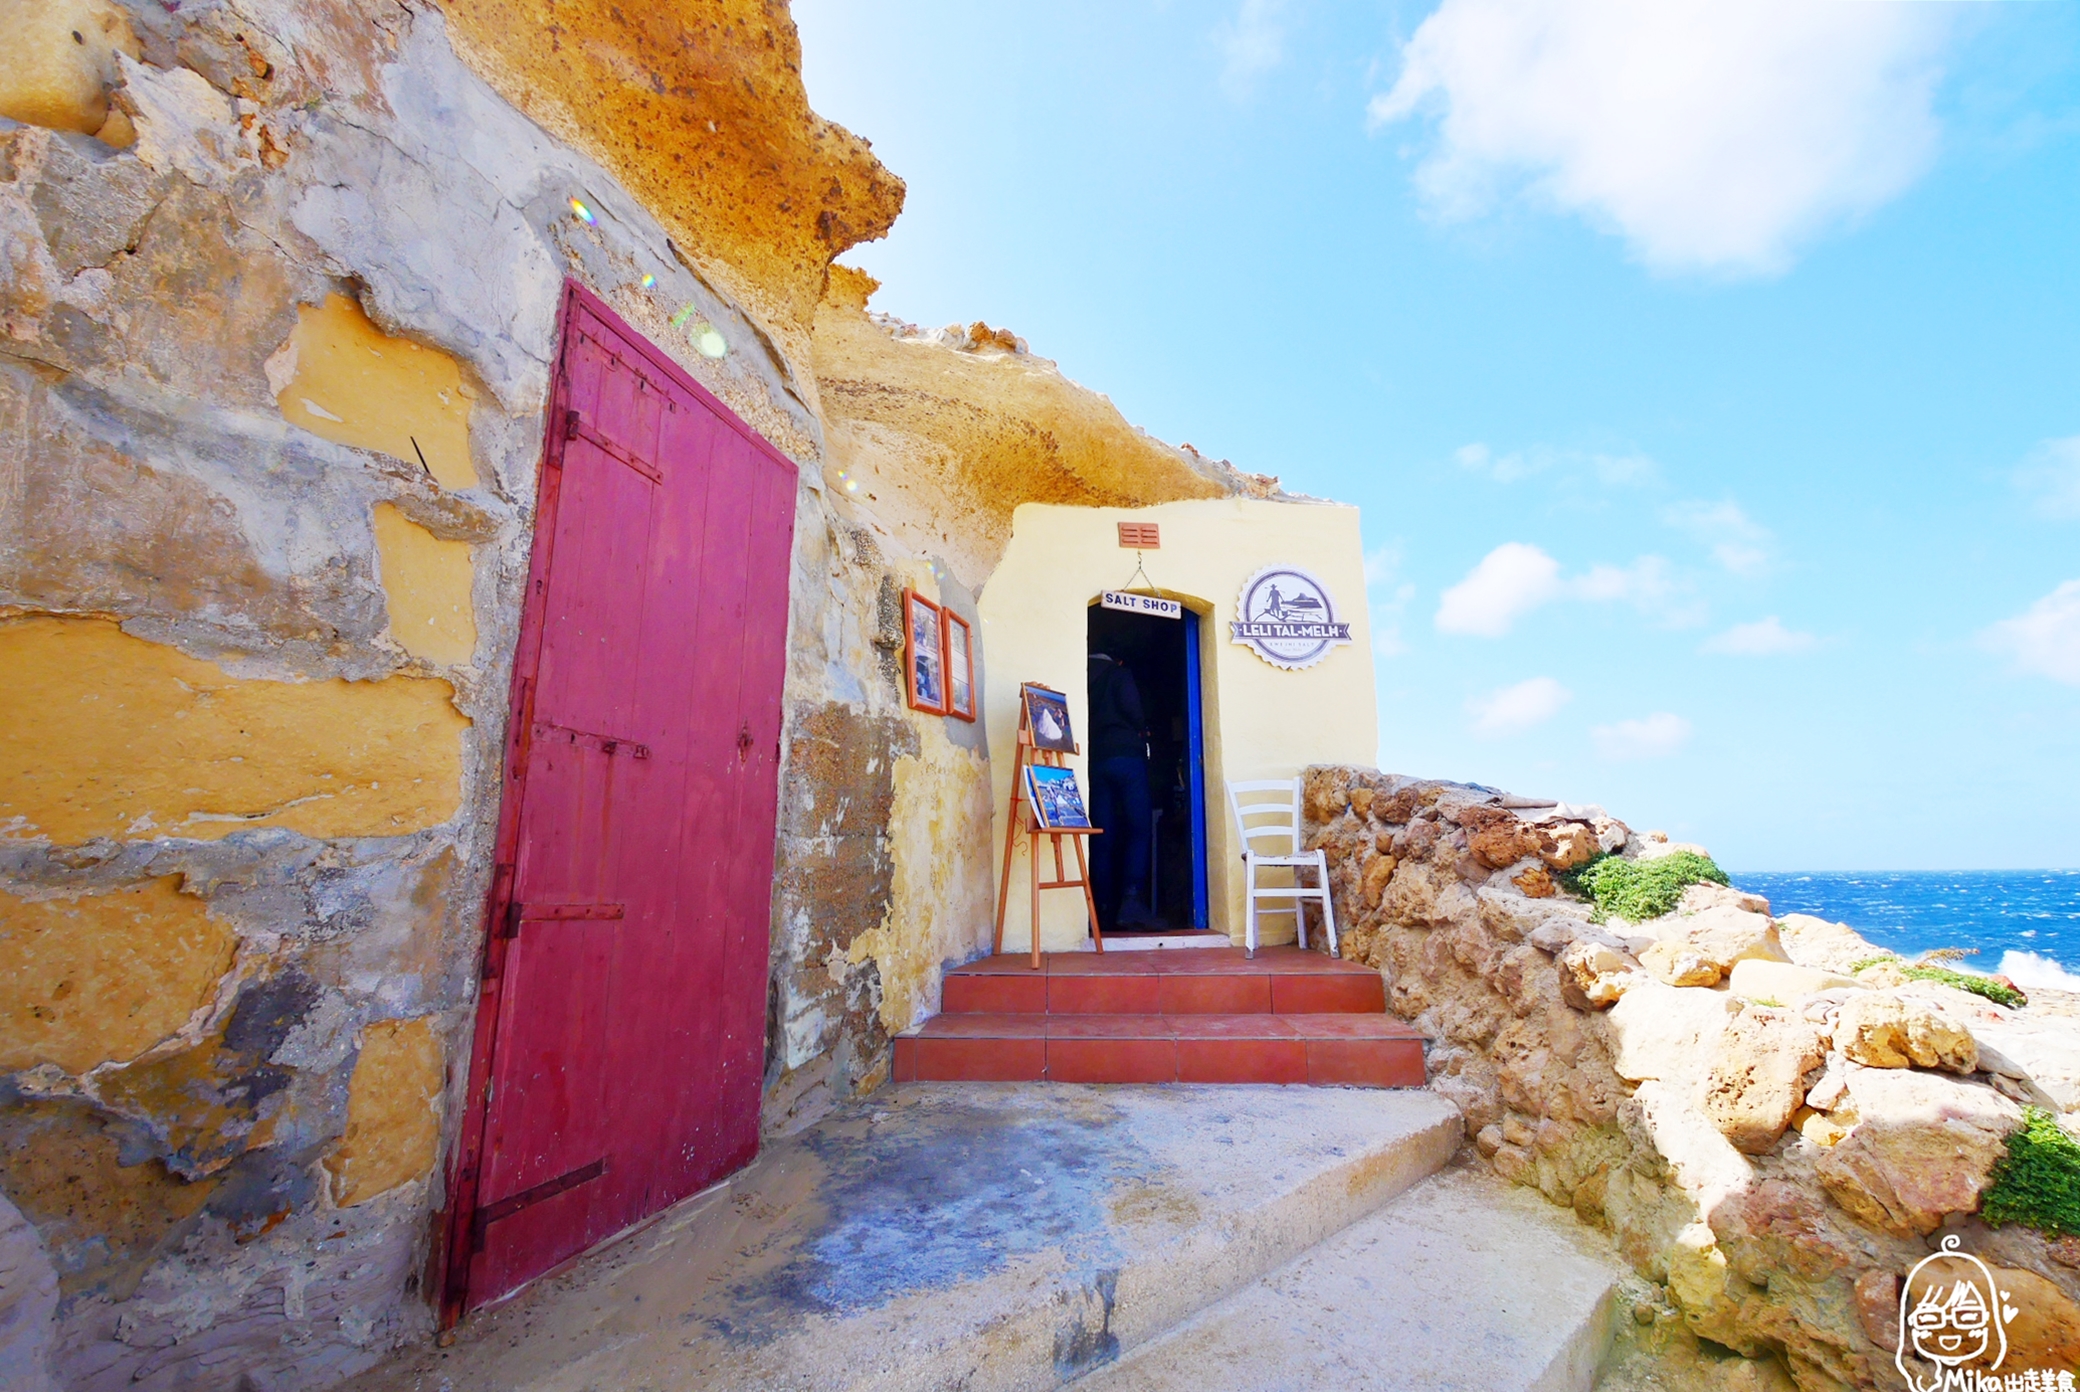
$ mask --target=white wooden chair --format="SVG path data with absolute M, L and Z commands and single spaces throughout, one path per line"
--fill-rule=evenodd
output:
M 1310 898 L 1319 903 L 1331 953 L 1339 953 L 1324 850 L 1304 851 L 1301 834 L 1301 779 L 1227 782 L 1229 801 L 1244 850 L 1247 950 L 1253 955 L 1258 945 L 1258 919 L 1260 912 L 1294 914 L 1300 947 L 1307 946 L 1304 904 Z M 1291 885 L 1260 885 L 1260 872 L 1268 867 L 1291 871 Z M 1303 872 L 1312 868 L 1317 882 L 1311 886 L 1301 883 Z M 1267 839 L 1274 844 L 1266 851 L 1259 851 L 1257 842 Z M 1258 907 L 1263 900 L 1273 901 L 1272 906 Z M 1280 842 L 1287 853 L 1277 853 Z

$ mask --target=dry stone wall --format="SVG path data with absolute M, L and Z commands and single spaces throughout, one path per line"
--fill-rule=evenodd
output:
M 1344 955 L 1382 970 L 1392 1011 L 1426 1032 L 1432 1086 L 1455 1102 L 1480 1161 L 1608 1231 L 1647 1283 L 1634 1314 L 1668 1348 L 1700 1341 L 1780 1363 L 1805 1392 L 1905 1386 L 1895 1364 L 1900 1276 L 1955 1235 L 2018 1293 L 2009 1368 L 2070 1368 L 2080 1361 L 2080 1245 L 2021 1227 L 1987 1227 L 1974 1214 L 2027 1102 L 2072 1115 L 2080 1075 L 2080 999 L 2040 998 L 2018 1010 L 1881 966 L 1850 971 L 1879 952 L 1846 928 L 1796 914 L 1773 919 L 1766 901 L 1715 885 L 1691 885 L 1675 911 L 1649 923 L 1592 923 L 1590 907 L 1566 895 L 1554 877 L 1603 853 L 1648 859 L 1679 849 L 1593 809 L 1512 797 L 1488 788 L 1323 767 L 1305 779 L 1310 843 L 1328 850 Z

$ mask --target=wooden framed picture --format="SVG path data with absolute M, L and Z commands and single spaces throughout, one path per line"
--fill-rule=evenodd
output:
M 944 665 L 947 699 L 946 714 L 971 722 L 978 717 L 970 625 L 949 607 L 941 610 Z
M 1028 793 L 1037 830 L 1086 830 L 1092 828 L 1073 769 L 1029 763 L 1025 769 Z
M 1068 753 L 1076 753 L 1066 696 L 1060 692 L 1027 682 L 1020 691 L 1034 747 Z
M 905 668 L 908 702 L 913 709 L 934 714 L 945 714 L 947 710 L 947 691 L 941 606 L 906 588 L 904 595 L 905 636 Z

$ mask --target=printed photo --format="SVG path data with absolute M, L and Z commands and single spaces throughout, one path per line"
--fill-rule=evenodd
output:
M 949 608 L 942 611 L 944 654 L 949 715 L 972 721 L 977 715 L 969 624 Z
M 1091 825 L 1073 769 L 1041 765 L 1027 765 L 1026 772 L 1029 798 L 1034 811 L 1035 825 L 1041 830 L 1087 829 Z
M 1076 751 L 1066 697 L 1063 693 L 1028 683 L 1021 689 L 1034 745 L 1038 748 L 1072 753 Z
M 940 607 L 912 591 L 906 591 L 906 664 L 910 706 L 920 711 L 942 714 L 947 710 Z

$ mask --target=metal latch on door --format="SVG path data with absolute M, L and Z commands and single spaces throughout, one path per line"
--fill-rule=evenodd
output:
M 617 903 L 573 904 L 566 903 L 550 904 L 516 901 L 509 902 L 501 936 L 509 940 L 518 937 L 522 920 L 574 921 L 621 920 L 625 918 L 625 905 Z

